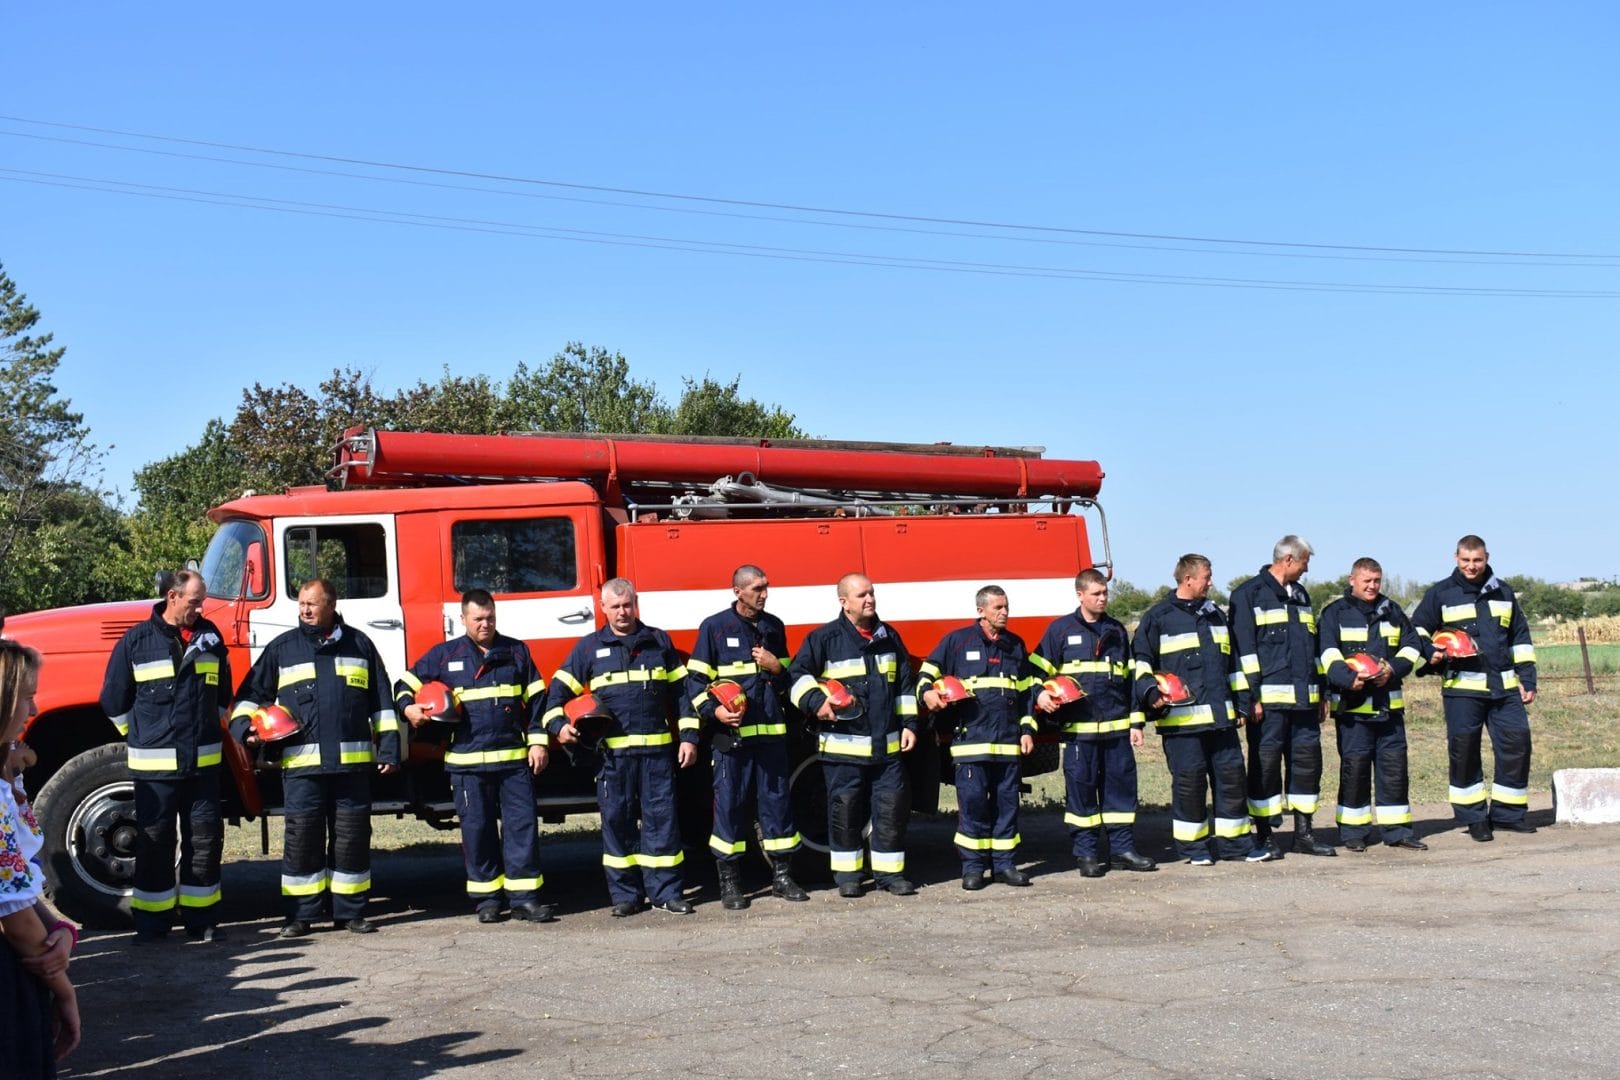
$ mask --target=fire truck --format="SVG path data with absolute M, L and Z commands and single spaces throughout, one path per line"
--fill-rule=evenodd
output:
M 1105 519 L 1096 500 L 1103 474 L 1097 462 L 1045 459 L 1038 449 L 785 440 L 524 434 L 480 436 L 353 429 L 336 448 L 330 485 L 243 496 L 210 511 L 217 529 L 199 567 L 209 587 L 203 614 L 222 629 L 239 681 L 267 642 L 297 624 L 297 587 L 317 575 L 334 581 L 343 618 L 373 639 L 393 678 L 432 645 L 460 634 L 459 597 L 470 588 L 495 595 L 501 632 L 526 640 L 547 678 L 579 637 L 601 626 L 600 585 L 619 575 L 637 584 L 642 621 L 668 630 L 679 648 L 689 649 L 701 620 L 731 604 L 730 575 L 743 562 L 762 566 L 772 583 L 767 607 L 785 622 L 793 649 L 807 630 L 839 615 L 834 583 L 849 571 L 863 572 L 875 582 L 880 616 L 898 628 L 916 663 L 948 631 L 973 620 L 976 589 L 995 582 L 1008 592 L 1012 629 L 1033 644 L 1049 620 L 1074 608 L 1073 576 L 1082 568 L 1110 566 Z M 37 612 L 12 618 L 7 631 L 45 654 L 46 663 L 27 739 L 40 758 L 26 778 L 43 829 L 49 889 L 63 909 L 94 924 L 119 925 L 127 916 L 136 851 L 133 788 L 122 741 L 96 703 L 110 651 L 129 627 L 151 616 L 150 600 Z M 456 824 L 440 745 L 412 734 L 404 770 L 374 779 L 374 814 L 417 817 L 442 829 Z M 228 769 L 223 810 L 232 824 L 257 820 L 268 852 L 268 817 L 281 813 L 281 777 L 240 758 Z M 537 814 L 547 823 L 596 810 L 590 773 L 558 752 L 535 784 Z M 810 735 L 794 727 L 793 800 L 807 848 L 825 852 L 825 797 Z M 936 811 L 945 749 L 929 738 L 910 758 L 916 809 Z M 695 768 L 682 773 L 683 836 L 700 849 L 708 834 L 708 777 Z M 1024 768 L 1031 775 L 1057 768 L 1056 748 L 1049 736 Z M 1104 557 L 1095 560 L 1088 525 L 1096 524 Z

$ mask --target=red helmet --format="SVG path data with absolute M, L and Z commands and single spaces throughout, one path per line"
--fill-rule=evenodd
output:
M 1376 677 L 1381 669 L 1381 663 L 1366 653 L 1356 653 L 1347 658 L 1345 662 L 1356 676 L 1369 679 Z
M 1194 702 L 1194 697 L 1180 677 L 1172 673 L 1154 673 L 1153 677 L 1159 693 L 1163 699 L 1163 704 L 1169 706 L 1181 706 Z
M 445 723 L 458 723 L 461 719 L 460 705 L 450 687 L 439 681 L 429 681 L 422 684 L 414 696 L 415 703 L 427 711 L 430 719 Z
M 250 725 L 253 732 L 261 742 L 270 743 L 281 741 L 294 735 L 302 730 L 302 725 L 290 711 L 280 704 L 274 703 L 254 710 L 250 716 Z
M 1079 701 L 1086 696 L 1078 681 L 1068 675 L 1058 675 L 1043 682 L 1042 687 L 1058 705 L 1068 705 Z
M 728 679 L 721 679 L 710 684 L 708 691 L 714 698 L 717 704 L 739 715 L 746 713 L 748 704 L 746 693 L 738 682 Z
M 864 709 L 859 699 L 839 681 L 835 679 L 828 679 L 821 686 L 827 697 L 827 702 L 834 711 L 836 720 L 845 721 L 856 719 L 864 715 Z
M 1479 655 L 1477 644 L 1467 632 L 1460 630 L 1443 630 L 1433 636 L 1432 641 L 1435 646 L 1444 650 L 1446 656 L 1453 658 L 1465 658 Z
M 607 732 L 612 720 L 612 713 L 592 693 L 586 693 L 577 696 L 564 704 L 564 713 L 568 723 L 572 726 L 584 737 L 590 739 L 599 739 Z
M 938 679 L 933 687 L 944 704 L 949 705 L 972 698 L 974 694 L 958 677 L 947 675 Z

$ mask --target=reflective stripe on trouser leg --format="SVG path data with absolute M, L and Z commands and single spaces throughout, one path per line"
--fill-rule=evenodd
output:
M 1314 710 L 1290 710 L 1287 715 L 1288 724 L 1287 735 L 1285 797 L 1286 811 L 1311 816 L 1318 808 L 1321 787 L 1322 757 L 1319 713 Z
M 281 888 L 287 919 L 308 922 L 317 921 L 325 906 L 328 878 L 326 863 L 326 825 L 324 776 L 283 774 L 284 806 L 283 852 Z
M 751 756 L 742 745 L 727 751 L 716 751 L 713 756 L 713 823 L 709 846 L 716 858 L 729 861 L 741 860 L 745 851 L 750 821 L 748 813 L 753 784 L 753 771 L 750 767 Z
M 1374 739 L 1373 725 L 1347 717 L 1336 720 L 1338 750 L 1340 758 L 1339 786 L 1335 815 L 1341 840 L 1364 839 L 1369 835 L 1372 822 L 1371 787 Z M 1380 769 L 1380 782 L 1384 778 Z
M 502 906 L 505 883 L 499 832 L 498 787 L 488 773 L 456 771 L 448 774 L 459 818 L 467 896 L 475 907 L 489 907 L 497 910 Z
M 1207 816 L 1208 767 L 1201 736 L 1194 734 L 1164 734 L 1161 739 L 1172 782 L 1172 833 L 1177 852 L 1183 858 L 1208 857 L 1212 855 L 1210 838 L 1211 824 Z
M 1499 823 L 1514 823 L 1523 821 L 1527 813 L 1529 772 L 1531 753 L 1531 736 L 1527 712 L 1516 692 L 1512 695 L 1492 699 L 1486 717 L 1486 722 L 1493 748 L 1493 771 L 1490 792 L 1490 819 Z
M 130 902 L 136 930 L 148 932 L 166 931 L 170 927 L 178 898 L 174 871 L 175 867 L 176 825 L 180 796 L 180 780 L 145 780 L 136 778 L 134 784 L 137 831 L 136 838 L 134 891 Z
M 1369 726 L 1374 727 L 1375 799 L 1374 815 L 1384 843 L 1391 844 L 1413 836 L 1411 811 L 1408 792 L 1408 759 L 1404 720 L 1397 718 Z
M 1064 749 L 1066 807 L 1065 820 L 1071 835 L 1072 851 L 1076 858 L 1100 858 L 1135 851 L 1133 828 L 1136 815 L 1138 785 L 1134 751 L 1125 732 L 1093 740 L 1072 740 Z
M 1455 820 L 1462 824 L 1470 824 L 1486 820 L 1487 815 L 1481 758 L 1481 736 L 1491 699 L 1459 696 L 1442 696 L 1447 731 L 1449 800 L 1452 806 Z
M 732 861 L 742 859 L 755 814 L 759 823 L 762 849 L 773 858 L 790 856 L 802 843 L 793 819 L 789 787 L 790 767 L 785 740 L 744 742 L 727 751 L 714 753 L 714 828 L 708 845 L 717 858 Z
M 684 855 L 680 840 L 675 797 L 675 754 L 664 750 L 654 755 L 642 755 L 640 759 L 640 793 L 641 810 L 639 862 L 648 897 L 654 903 L 665 903 L 682 897 L 684 877 L 682 866 Z
M 1203 741 L 1212 791 L 1215 854 L 1224 859 L 1242 859 L 1255 846 L 1247 806 L 1243 750 L 1235 730 L 1207 731 L 1198 737 Z
M 370 858 L 371 827 L 370 776 L 364 772 L 349 772 L 331 776 L 331 797 L 334 810 L 331 869 L 331 899 L 333 919 L 339 922 L 361 917 L 364 913 L 371 885 Z
M 533 902 L 544 883 L 540 860 L 539 835 L 532 774 L 525 763 L 491 774 L 498 786 L 501 815 L 500 827 L 505 893 L 508 904 Z
M 994 825 L 994 797 L 988 772 L 981 762 L 962 762 L 955 765 L 955 786 L 958 809 L 958 826 L 954 840 L 965 874 L 985 871 L 990 866 L 991 838 Z
M 1109 854 L 1116 855 L 1135 851 L 1134 830 L 1138 797 L 1137 769 L 1134 749 L 1130 744 L 1129 733 L 1121 733 L 1099 740 L 1102 774 L 1101 797 L 1103 825 L 1108 837 Z
M 216 924 L 218 920 L 218 904 L 221 898 L 220 870 L 223 842 L 223 827 L 220 808 L 219 769 L 210 767 L 201 771 L 195 776 L 179 782 L 181 795 L 179 886 L 179 908 L 182 923 L 190 930 L 199 930 Z
M 1065 822 L 1070 834 L 1072 852 L 1076 859 L 1093 859 L 1099 857 L 1102 832 L 1102 809 L 1099 794 L 1099 777 L 1102 765 L 1098 742 L 1086 740 L 1070 740 L 1063 748 L 1065 791 Z
M 791 768 L 785 739 L 756 744 L 749 749 L 753 762 L 753 785 L 763 849 L 773 860 L 790 857 L 802 844 L 792 811 L 790 787 Z
M 611 903 L 637 902 L 645 898 L 639 861 L 640 839 L 639 773 L 636 767 L 636 758 L 615 753 L 603 754 L 597 784 L 603 846 L 603 866 Z
M 1248 725 L 1245 729 L 1248 751 L 1246 810 L 1255 824 L 1273 828 L 1281 824 L 1284 808 L 1282 766 L 1289 730 L 1289 711 L 1273 708 L 1264 708 L 1260 723 Z
M 991 834 L 991 858 L 992 870 L 1000 872 L 1016 867 L 1020 839 L 1018 829 L 1020 798 L 1021 767 L 1017 758 L 984 763 L 994 803 L 994 819 Z
M 869 815 L 870 791 L 861 765 L 824 762 L 822 766 L 828 797 L 828 828 L 831 869 L 837 884 L 858 883 L 864 880 L 864 831 Z
M 872 829 L 870 846 L 871 866 L 874 878 L 879 885 L 902 876 L 905 868 L 905 840 L 910 811 L 910 790 L 905 768 L 899 757 L 891 757 L 878 764 L 862 767 L 870 777 L 871 791 Z

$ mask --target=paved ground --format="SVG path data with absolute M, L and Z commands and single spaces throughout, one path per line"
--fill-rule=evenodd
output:
M 994 1077 L 1209 1076 L 1462 1077 L 1613 1076 L 1620 1058 L 1620 830 L 1561 826 L 1480 845 L 1451 829 L 1443 806 L 1420 812 L 1426 855 L 1384 849 L 1327 859 L 1291 856 L 1279 864 L 1187 867 L 1083 881 L 1073 871 L 1059 817 L 1025 817 L 1025 856 L 1037 880 L 1031 889 L 960 890 L 946 822 L 918 823 L 911 844 L 921 895 L 843 901 L 823 888 L 805 905 L 762 899 L 746 914 L 721 910 L 706 866 L 697 915 L 609 919 L 593 843 L 552 847 L 547 870 L 564 917 L 554 925 L 478 927 L 457 897 L 460 867 L 454 856 L 383 856 L 374 869 L 382 933 L 363 938 L 328 931 L 291 945 L 275 941 L 274 864 L 236 863 L 226 871 L 232 942 L 134 948 L 128 935 L 91 935 L 74 963 L 88 1034 L 64 1076 L 254 1077 L 267 1076 L 460 1077 L 977 1075 Z M 1165 855 L 1165 821 L 1147 820 L 1148 850 Z

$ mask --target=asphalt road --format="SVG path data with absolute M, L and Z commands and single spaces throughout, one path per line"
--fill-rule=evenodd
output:
M 609 918 L 594 837 L 547 849 L 548 891 L 563 911 L 556 924 L 478 926 L 460 897 L 461 866 L 453 855 L 381 855 L 374 868 L 377 933 L 366 938 L 328 930 L 293 944 L 277 941 L 276 865 L 268 860 L 231 864 L 225 877 L 231 941 L 135 947 L 127 934 L 88 935 L 75 962 L 87 1034 L 63 1075 L 190 1077 L 511 1077 L 971 1075 L 977 1077 L 1612 1077 L 1620 1060 L 1620 830 L 1560 826 L 1479 845 L 1451 827 L 1445 807 L 1418 808 L 1427 854 L 1380 848 L 1330 859 L 1292 855 L 1277 864 L 1168 865 L 1157 872 L 1084 880 L 1074 873 L 1059 815 L 1025 815 L 1023 853 L 1035 886 L 961 891 L 947 821 L 917 822 L 909 845 L 920 895 L 843 900 L 823 886 L 801 905 L 763 898 L 742 914 L 719 908 L 709 865 L 694 866 L 696 915 Z M 1146 818 L 1144 850 L 1168 857 L 1166 821 Z M 1531 820 L 1551 822 L 1545 803 Z

